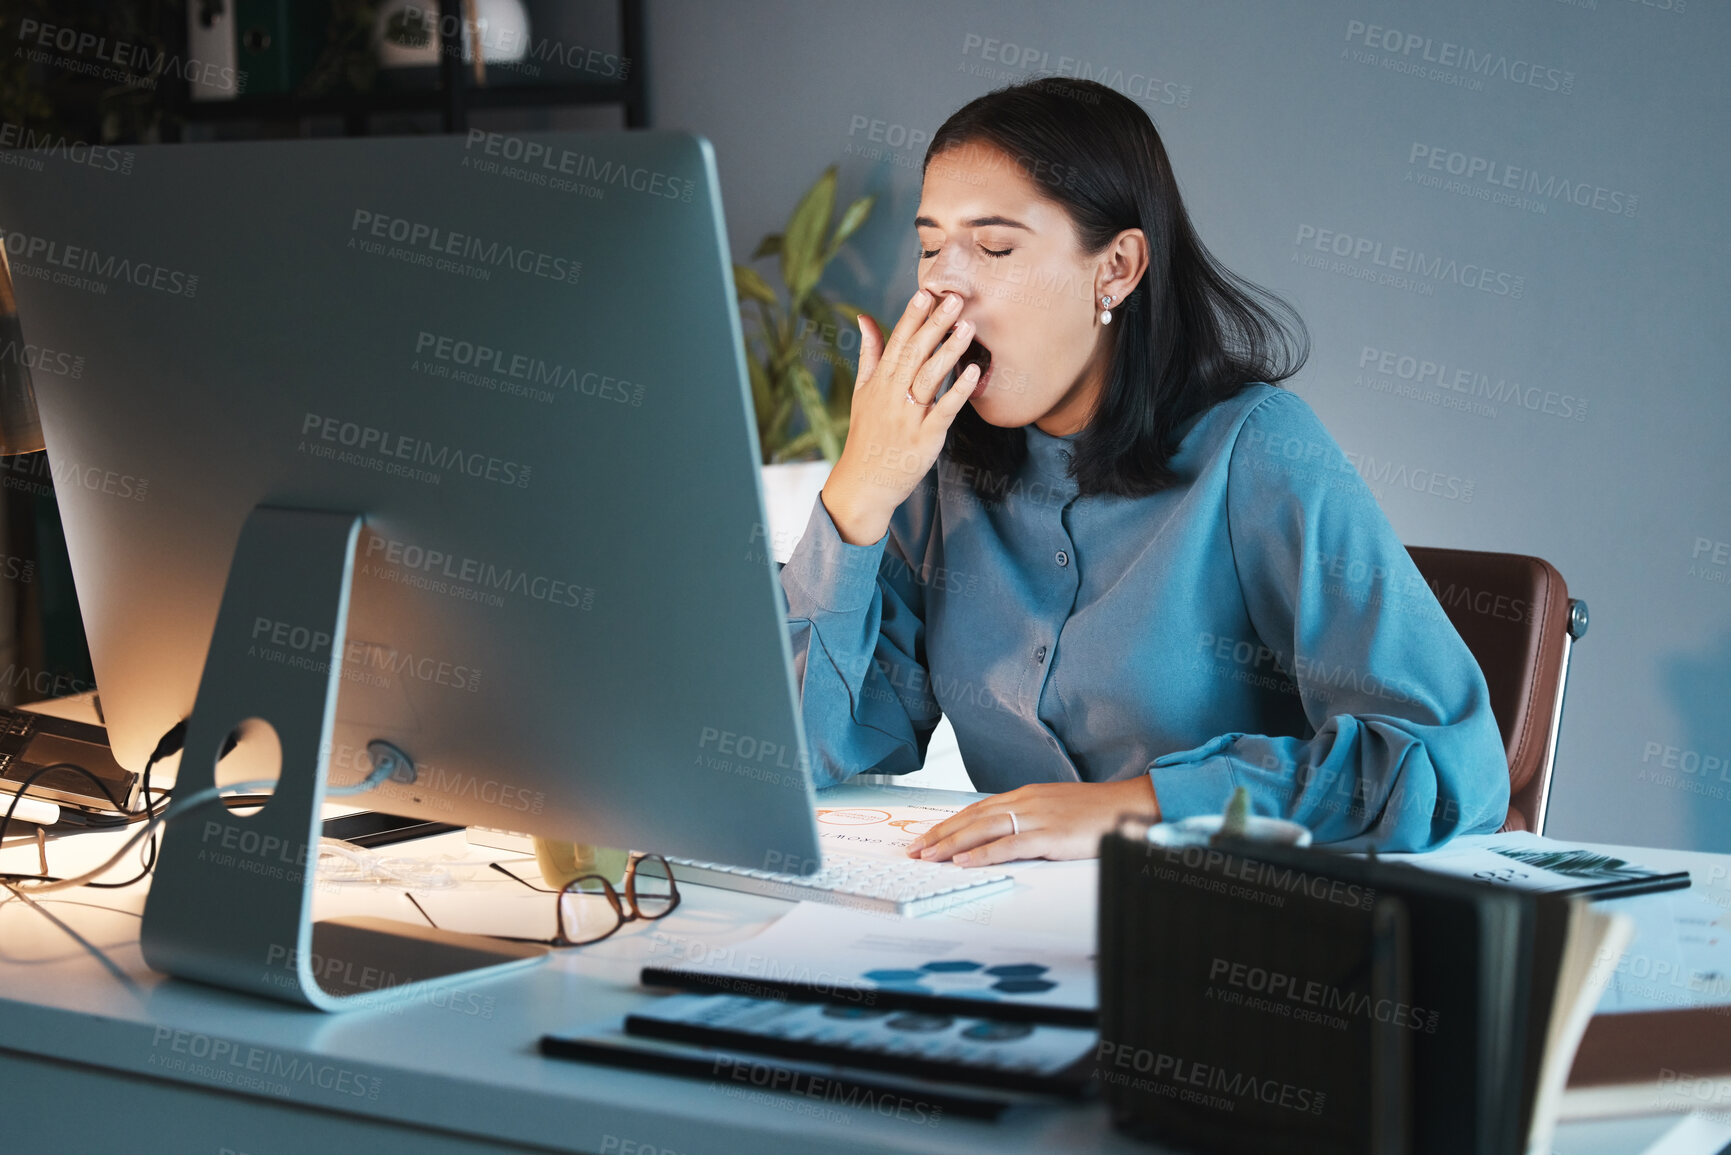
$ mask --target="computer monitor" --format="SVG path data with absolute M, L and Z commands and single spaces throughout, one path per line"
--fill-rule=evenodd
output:
M 255 815 L 229 817 L 219 808 L 169 824 L 146 912 L 143 948 L 158 969 L 333 1009 L 344 999 L 308 965 L 272 975 L 268 963 L 324 958 L 308 921 L 310 874 L 325 783 L 353 788 L 381 766 L 367 751 L 401 754 L 382 783 L 346 802 L 404 815 L 752 866 L 816 870 L 820 856 L 781 595 L 768 549 L 756 437 L 712 147 L 688 133 L 649 131 L 144 146 L 113 168 L 40 153 L 40 164 L 0 166 L 0 226 L 25 338 L 37 350 L 35 388 L 106 725 L 118 761 L 138 770 L 169 729 L 191 717 L 177 790 L 209 780 L 226 735 L 283 763 L 275 797 Z M 347 953 L 383 952 L 398 979 L 437 950 L 382 943 L 379 929 L 342 931 Z

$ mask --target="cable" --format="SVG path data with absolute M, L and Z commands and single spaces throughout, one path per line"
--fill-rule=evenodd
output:
M 81 774 L 92 783 L 121 818 L 104 821 L 108 816 L 88 815 L 84 817 L 85 824 L 95 827 L 112 824 L 133 823 L 147 819 L 154 811 L 149 797 L 153 789 L 165 798 L 172 797 L 172 788 L 153 788 L 150 784 L 151 771 L 155 763 L 183 748 L 186 724 L 184 719 L 168 730 L 147 759 L 141 782 L 142 809 L 132 812 L 118 801 L 105 783 L 84 766 L 69 762 L 54 763 L 39 768 L 16 787 L 17 798 L 22 798 L 30 786 L 43 776 L 55 770 L 67 769 Z M 13 818 L 18 802 L 15 798 L 4 815 L 0 817 L 0 841 L 4 838 L 7 826 Z
M 150 793 L 152 789 L 150 782 L 152 768 L 156 762 L 184 749 L 184 745 L 188 720 L 183 718 L 167 731 L 162 737 L 147 760 L 143 773 L 141 788 L 142 800 L 147 813 L 151 808 Z M 159 789 L 165 798 L 172 798 L 172 789 Z
M 134 876 L 124 882 L 89 882 L 87 886 L 97 889 L 122 889 L 132 886 L 150 875 L 156 864 L 158 849 L 158 840 L 155 834 L 151 834 L 143 857 L 141 870 Z M 119 861 L 117 857 L 113 861 Z
M 176 817 L 220 800 L 228 807 L 264 804 L 273 796 L 269 793 L 239 793 L 245 791 L 274 790 L 278 783 L 271 779 L 213 787 L 192 796 L 185 805 L 176 808 L 173 788 L 153 788 L 150 783 L 153 764 L 184 749 L 188 720 L 183 718 L 163 735 L 147 760 L 140 786 L 142 809 L 130 812 L 116 800 L 106 784 L 85 767 L 64 761 L 39 768 L 17 786 L 17 793 L 0 821 L 0 842 L 26 790 L 46 773 L 65 768 L 88 778 L 124 819 L 113 826 L 147 823 L 144 829 L 130 837 L 112 857 L 100 866 L 73 879 L 61 879 L 46 875 L 0 872 L 0 880 L 6 883 L 33 882 L 42 884 L 24 888 L 31 894 L 83 885 L 98 889 L 123 889 L 145 879 L 155 868 L 158 850 L 155 831 L 172 814 Z M 147 835 L 151 838 L 139 874 L 123 882 L 91 882 L 116 864 Z M 392 765 L 382 760 L 363 782 L 346 788 L 327 788 L 326 794 L 344 795 L 363 792 L 387 777 Z M 238 743 L 238 734 L 230 732 L 218 757 L 226 756 Z M 150 795 L 153 789 L 164 798 L 161 806 L 153 806 Z M 228 791 L 236 792 L 236 797 L 222 798 Z
M 225 791 L 255 791 L 275 786 L 272 780 L 257 780 L 225 786 L 213 786 L 190 796 L 183 801 L 177 799 L 162 809 L 153 813 L 146 825 L 130 837 L 117 852 L 101 865 L 74 878 L 44 880 L 44 876 L 0 873 L 0 877 L 12 883 L 38 882 L 43 884 L 19 888 L 26 893 L 37 894 L 84 885 L 110 869 L 145 838 L 171 817 L 178 818 L 217 802 Z
M 89 779 L 122 817 L 110 820 L 107 816 L 83 816 L 84 823 L 92 829 L 111 828 L 153 819 L 165 812 L 172 795 L 172 789 L 154 788 L 165 798 L 161 807 L 152 805 L 150 778 L 154 763 L 183 748 L 187 722 L 184 718 L 164 734 L 147 760 L 141 783 L 141 810 L 129 811 L 115 798 L 106 785 L 85 767 L 67 762 L 41 767 L 18 786 L 18 794 L 4 816 L 0 818 L 0 837 L 1 841 L 24 792 L 39 778 L 55 769 L 70 769 Z M 140 873 L 124 882 L 90 883 L 91 888 L 120 889 L 136 884 L 154 870 L 158 849 L 157 841 L 153 835 Z M 3 874 L 7 878 L 41 878 L 47 876 Z
M 84 766 L 68 762 L 58 762 L 40 767 L 16 786 L 16 793 L 5 814 L 0 817 L 0 842 L 3 842 L 6 831 L 28 788 L 45 775 L 56 770 L 73 770 L 90 780 L 117 811 L 127 813 L 126 809 L 116 800 L 106 784 Z
M 125 820 L 126 825 L 153 818 L 160 814 L 165 814 L 172 801 L 172 789 L 156 788 L 165 799 L 160 807 L 153 806 L 150 795 L 152 790 L 150 783 L 151 770 L 156 762 L 184 748 L 187 720 L 183 719 L 162 736 L 147 761 L 143 772 L 140 791 L 142 810 L 128 813 Z M 156 864 L 159 848 L 158 838 L 152 833 L 138 874 L 123 882 L 88 882 L 89 887 L 96 889 L 123 889 L 136 884 L 150 875 Z

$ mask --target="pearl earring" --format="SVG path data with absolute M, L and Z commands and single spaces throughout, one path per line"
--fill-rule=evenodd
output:
M 1112 323 L 1112 313 L 1109 307 L 1112 303 L 1114 299 L 1111 295 L 1101 296 L 1101 304 L 1108 307 L 1102 309 L 1100 316 L 1100 321 L 1103 325 Z

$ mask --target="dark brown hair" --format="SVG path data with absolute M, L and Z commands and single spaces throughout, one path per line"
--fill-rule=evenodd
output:
M 1113 305 L 1115 346 L 1104 390 L 1095 414 L 1076 440 L 1071 469 L 1081 494 L 1106 493 L 1138 497 L 1165 488 L 1176 480 L 1169 467 L 1181 429 L 1198 414 L 1257 382 L 1277 383 L 1295 374 L 1308 357 L 1308 333 L 1300 317 L 1285 301 L 1222 267 L 1203 246 L 1190 222 L 1159 135 L 1146 112 L 1129 98 L 1097 82 L 1070 78 L 1044 78 L 993 91 L 966 104 L 939 127 L 925 153 L 925 167 L 946 151 L 966 145 L 988 144 L 1019 160 L 1044 195 L 1067 210 L 1085 252 L 1098 254 L 1120 231 L 1139 227 L 1147 236 L 1150 267 L 1127 299 Z M 994 427 L 965 405 L 951 426 L 944 452 L 985 485 L 1014 475 L 1026 453 L 1023 429 Z

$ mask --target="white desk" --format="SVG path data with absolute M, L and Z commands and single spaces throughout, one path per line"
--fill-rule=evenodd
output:
M 1115 1135 L 1099 1105 L 1015 1108 L 993 1124 L 947 1116 L 925 1124 L 790 1096 L 544 1058 L 535 1050 L 539 1035 L 622 1013 L 643 997 L 634 982 L 644 961 L 665 959 L 665 935 L 744 939 L 788 908 L 780 901 L 689 886 L 682 907 L 657 924 L 632 924 L 602 944 L 561 953 L 524 972 L 468 986 L 444 1002 L 326 1016 L 164 977 L 145 968 L 136 941 L 144 884 L 124 891 L 68 891 L 39 900 L 52 919 L 9 896 L 0 905 L 0 1124 L 11 1151 L 237 1153 L 567 1151 L 623 1155 L 716 1155 L 773 1152 L 1142 1152 L 1152 1150 Z M 1028 872 L 1014 892 L 986 899 L 991 924 L 1093 937 L 1094 864 L 1080 863 Z M 1600 1155 L 1644 1151 L 1681 1125 L 1675 1116 L 1564 1125 L 1552 1149 L 1559 1155 Z M 412 915 L 395 889 L 320 895 L 319 914 L 368 909 L 406 919 Z M 116 835 L 87 835 L 53 844 L 50 862 L 62 874 L 111 852 Z M 408 844 L 415 854 L 470 853 L 460 834 Z M 8 869 L 34 870 L 34 851 L 14 849 L 0 855 Z M 873 788 L 848 787 L 838 802 L 867 804 Z M 1651 1150 L 1706 1155 L 1718 1148 L 1699 1143 Z

